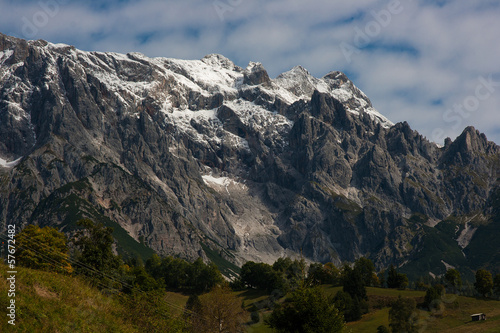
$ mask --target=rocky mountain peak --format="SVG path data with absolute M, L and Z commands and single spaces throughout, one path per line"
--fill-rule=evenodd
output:
M 244 72 L 244 76 L 243 83 L 249 85 L 261 85 L 267 87 L 271 87 L 271 80 L 267 72 L 261 63 L 255 62 L 250 62 Z
M 465 128 L 461 135 L 454 141 L 446 145 L 447 149 L 446 158 L 449 161 L 454 161 L 462 164 L 465 161 L 470 163 L 477 159 L 478 156 L 482 155 L 499 154 L 498 146 L 492 142 L 488 142 L 486 136 L 471 126 Z
M 289 71 L 281 74 L 277 76 L 274 82 L 281 87 L 282 87 L 294 94 L 296 96 L 311 96 L 314 91 L 318 89 L 318 85 L 320 84 L 319 80 L 315 79 L 308 71 L 301 66 L 296 66 Z
M 477 130 L 472 126 L 467 126 L 464 130 L 461 135 L 457 138 L 456 143 L 462 151 L 467 152 L 473 152 L 471 151 L 480 152 L 485 152 L 485 149 L 488 145 L 488 141 L 485 135 Z
M 422 248 L 425 228 L 451 216 L 486 215 L 488 198 L 497 185 L 500 172 L 499 147 L 472 128 L 467 128 L 460 137 L 441 148 L 425 139 L 405 122 L 395 125 L 373 108 L 369 99 L 342 72 L 331 72 L 321 78 L 315 78 L 302 67 L 295 67 L 272 80 L 261 63 L 251 63 L 244 70 L 221 55 L 209 55 L 200 60 L 152 58 L 136 53 L 84 52 L 68 45 L 20 40 L 1 35 L 0 43 L 0 225 L 13 221 L 53 225 L 68 232 L 74 231 L 76 218 L 88 217 L 120 229 L 124 251 L 133 251 L 126 244 L 149 247 L 162 254 L 176 254 L 191 259 L 216 253 L 234 264 L 248 260 L 273 261 L 279 257 L 301 253 L 310 260 L 342 262 L 369 255 L 380 267 L 390 262 L 402 263 L 417 255 Z
M 219 54 L 208 54 L 200 60 L 207 64 L 212 66 L 216 66 L 229 70 L 233 70 L 238 72 L 242 70 L 241 68 L 237 66 L 229 59 Z

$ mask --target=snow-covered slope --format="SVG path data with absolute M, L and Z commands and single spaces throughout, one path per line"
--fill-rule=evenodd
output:
M 241 68 L 222 55 L 211 54 L 200 60 L 183 60 L 167 58 L 149 58 L 139 53 L 124 54 L 80 51 L 69 45 L 48 43 L 43 41 L 29 41 L 45 60 L 44 70 L 41 74 L 44 84 L 37 87 L 19 78 L 16 72 L 25 65 L 21 58 L 17 63 L 14 50 L 6 49 L 0 53 L 0 80 L 8 89 L 3 92 L 3 102 L 13 122 L 31 124 L 28 97 L 46 90 L 56 90 L 54 79 L 61 78 L 60 68 L 65 66 L 76 75 L 86 77 L 88 82 L 98 86 L 107 99 L 100 102 L 106 104 L 117 112 L 126 112 L 129 116 L 139 118 L 141 112 L 145 111 L 151 115 L 162 114 L 165 124 L 175 128 L 175 135 L 187 135 L 201 145 L 219 147 L 225 144 L 241 150 L 249 150 L 249 145 L 244 136 L 237 133 L 234 127 L 235 121 L 256 132 L 260 133 L 271 141 L 273 145 L 283 147 L 287 145 L 287 135 L 294 124 L 292 118 L 282 110 L 300 101 L 308 104 L 315 90 L 339 100 L 354 117 L 366 113 L 376 122 L 387 128 L 393 125 L 390 121 L 373 108 L 369 99 L 341 72 L 332 72 L 321 78 L 316 78 L 299 65 L 271 80 L 260 63 L 251 62 L 246 68 Z M 36 130 L 30 126 L 32 134 L 25 150 L 36 143 Z M 16 159 L 20 157 L 0 147 L 0 156 L 10 156 Z M 221 120 L 221 106 L 227 107 L 225 114 L 226 119 Z M 59 104 L 72 103 L 61 95 Z M 95 139 L 99 144 L 103 140 L 98 133 Z
M 260 63 L 250 63 L 246 69 L 237 66 L 224 56 L 216 54 L 208 55 L 200 60 L 184 60 L 165 58 L 150 58 L 138 53 L 120 54 L 79 51 L 67 45 L 47 43 L 40 51 L 50 54 L 64 53 L 65 58 L 85 66 L 91 75 L 95 78 L 112 94 L 116 95 L 117 103 L 129 107 L 147 103 L 165 114 L 166 121 L 176 125 L 179 129 L 196 137 L 201 141 L 217 140 L 218 127 L 222 125 L 217 118 L 217 110 L 222 104 L 230 107 L 242 121 L 249 122 L 263 132 L 281 133 L 291 128 L 292 122 L 269 107 L 279 101 L 286 106 L 301 100 L 308 102 L 315 90 L 328 94 L 337 99 L 345 105 L 347 110 L 354 114 L 365 112 L 386 128 L 394 124 L 373 108 L 369 99 L 340 72 L 332 72 L 321 78 L 315 78 L 305 69 L 299 66 L 270 80 L 267 84 L 245 84 L 245 77 L 259 71 L 265 71 Z M 207 122 L 212 126 L 213 131 L 203 135 L 196 132 L 191 125 L 192 120 Z M 265 103 L 255 103 L 254 96 L 265 96 Z M 146 69 L 143 75 L 137 75 L 139 67 Z M 220 101 L 210 105 L 210 100 L 218 97 Z M 234 140 L 236 144 L 245 146 L 244 143 Z M 9 52 L 4 52 L 4 58 L 8 56 Z

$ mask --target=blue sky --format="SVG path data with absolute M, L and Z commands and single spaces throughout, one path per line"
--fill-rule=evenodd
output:
M 27 39 L 44 39 L 56 43 L 67 43 L 84 50 L 127 52 L 141 52 L 148 56 L 159 56 L 198 60 L 209 53 L 221 53 L 243 67 L 250 61 L 262 62 L 272 78 L 298 64 L 306 68 L 314 75 L 320 77 L 333 70 L 343 71 L 367 94 L 376 108 L 394 122 L 407 120 L 410 125 L 431 140 L 441 144 L 447 135 L 454 139 L 467 125 L 472 125 L 486 134 L 488 138 L 500 144 L 500 2 L 489 0 L 468 1 L 366 0 L 351 1 L 329 0 L 192 0 L 188 1 L 150 0 L 75 1 L 71 0 L 0 0 L 0 32 Z

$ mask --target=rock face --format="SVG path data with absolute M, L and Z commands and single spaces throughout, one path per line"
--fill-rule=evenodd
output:
M 113 225 L 122 231 L 124 250 L 131 252 L 144 245 L 162 254 L 177 254 L 190 259 L 205 255 L 208 247 L 229 261 L 239 264 L 246 260 L 272 261 L 281 256 L 301 253 L 310 260 L 340 262 L 368 255 L 379 266 L 412 260 L 425 245 L 426 230 L 453 216 L 458 230 L 450 238 L 455 242 L 472 218 L 487 221 L 492 213 L 490 199 L 499 188 L 500 148 L 473 128 L 466 128 L 461 136 L 441 147 L 427 140 L 404 123 L 393 124 L 373 108 L 368 98 L 341 72 L 332 72 L 318 79 L 299 66 L 271 80 L 261 64 L 252 63 L 244 70 L 220 55 L 210 55 L 198 61 L 146 57 L 138 53 L 121 54 L 80 51 L 70 46 L 39 41 L 25 41 L 0 34 L 0 223 L 54 225 L 70 233 L 77 219 L 84 216 Z

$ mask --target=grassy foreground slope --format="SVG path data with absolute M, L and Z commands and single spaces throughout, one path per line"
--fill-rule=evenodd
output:
M 131 318 L 131 309 L 116 297 L 105 295 L 79 278 L 60 274 L 18 267 L 16 277 L 16 317 L 15 326 L 8 324 L 7 307 L 9 303 L 7 277 L 7 266 L 0 262 L 0 332 L 117 332 L 141 332 L 134 323 L 135 318 Z M 179 294 L 167 293 L 167 297 L 170 304 L 177 305 L 177 309 L 182 309 L 188 297 Z M 172 315 L 179 314 L 179 310 L 173 311 Z
M 10 300 L 7 294 L 8 286 L 6 279 L 7 267 L 2 263 L 0 267 L 0 305 L 1 319 L 0 326 L 7 332 L 95 332 L 99 331 L 116 332 L 133 332 L 122 319 L 122 307 L 117 301 L 100 293 L 97 289 L 92 288 L 78 278 L 52 273 L 18 267 L 16 277 L 16 293 L 15 297 L 16 305 L 16 325 L 12 326 L 7 323 L 8 318 L 5 313 Z

